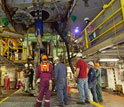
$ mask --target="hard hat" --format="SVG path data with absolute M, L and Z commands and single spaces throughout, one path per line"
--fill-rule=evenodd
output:
M 80 57 L 82 57 L 82 55 L 83 54 L 79 53 L 75 56 Z
M 28 67 L 28 64 L 25 64 L 25 67 Z
M 56 57 L 55 56 L 54 61 L 59 60 L 59 57 Z
M 94 66 L 94 64 L 91 60 L 89 63 L 88 61 L 88 65 L 90 65 Z
M 46 55 L 42 55 L 42 60 L 47 59 L 47 56 Z
M 83 21 L 87 21 L 91 20 L 87 17 L 83 19 L 85 20 Z
M 29 64 L 30 68 L 32 65 L 33 64 Z
M 99 63 L 95 63 L 95 66 L 99 66 Z

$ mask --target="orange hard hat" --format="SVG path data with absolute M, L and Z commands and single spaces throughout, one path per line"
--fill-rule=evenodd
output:
M 99 66 L 99 63 L 95 63 L 95 66 Z
M 46 55 L 42 55 L 42 60 L 47 59 L 47 56 Z

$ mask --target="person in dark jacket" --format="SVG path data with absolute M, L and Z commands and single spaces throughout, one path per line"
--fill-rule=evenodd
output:
M 67 91 L 67 69 L 65 65 L 66 64 L 61 63 L 59 58 L 57 57 L 53 59 L 55 60 L 54 61 L 56 65 L 55 66 L 55 78 L 54 76 L 57 91 L 57 96 L 60 104 L 59 105 L 59 106 L 64 107 L 64 103 L 66 106 L 68 104 Z
M 29 89 L 30 87 L 33 91 L 33 80 L 34 70 L 32 68 L 32 64 L 30 64 L 29 67 L 30 76 L 29 79 Z
M 98 102 L 96 91 L 96 86 L 97 82 L 96 73 L 94 69 L 93 70 L 94 66 L 94 64 L 91 60 L 89 63 L 88 61 L 88 66 L 89 70 L 88 75 L 88 84 L 89 88 L 91 91 L 93 97 L 93 101 L 96 102 Z
M 96 89 L 97 97 L 99 102 L 103 102 L 103 98 L 101 86 L 101 72 L 98 67 L 99 67 L 99 63 L 95 63 L 94 69 L 96 70 L 96 74 L 97 80 Z

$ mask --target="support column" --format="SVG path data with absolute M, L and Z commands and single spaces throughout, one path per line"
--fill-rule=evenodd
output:
M 120 0 L 122 11 L 122 15 L 124 21 L 124 0 Z
M 0 41 L 0 56 L 1 54 L 2 45 L 1 40 Z
M 85 36 L 86 48 L 90 47 L 88 45 L 88 35 L 86 29 L 85 30 Z

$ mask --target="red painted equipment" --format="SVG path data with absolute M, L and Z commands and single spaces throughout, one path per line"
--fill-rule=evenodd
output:
M 22 88 L 23 85 L 22 84 L 21 80 L 20 80 L 17 82 L 16 89 L 18 89 Z
M 5 84 L 5 88 L 6 90 L 10 90 L 10 79 L 7 75 L 4 79 Z

